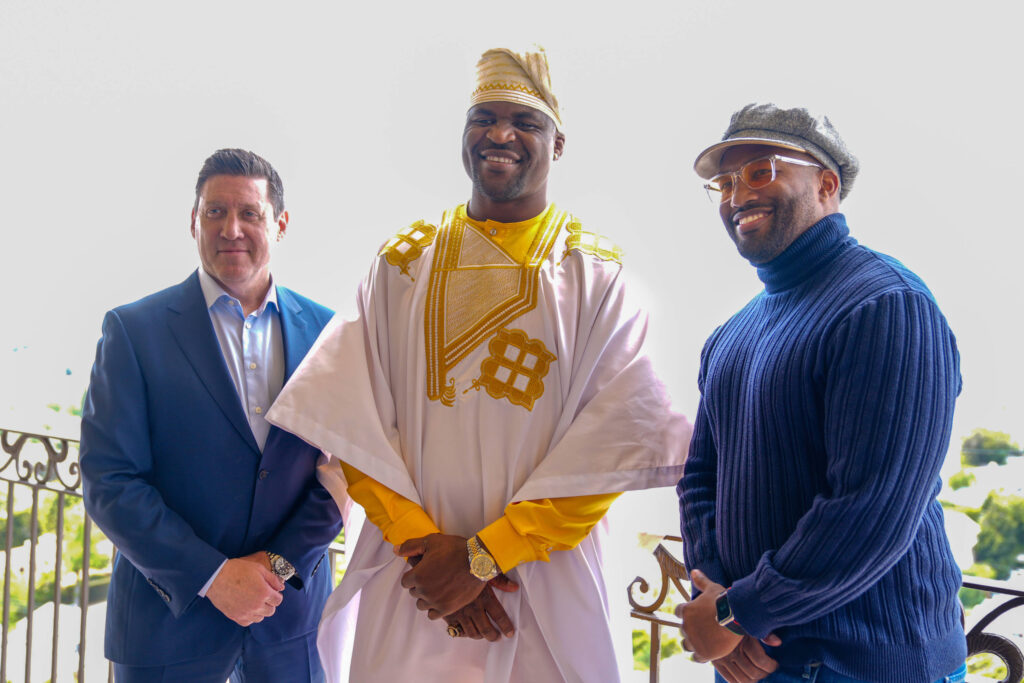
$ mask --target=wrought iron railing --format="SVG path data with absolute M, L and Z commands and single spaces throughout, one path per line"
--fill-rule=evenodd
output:
M 21 492 L 31 497 L 26 537 L 27 555 L 26 580 L 24 681 L 31 681 L 34 649 L 33 631 L 38 587 L 36 570 L 45 558 L 39 558 L 40 502 L 42 495 L 51 497 L 56 539 L 53 551 L 53 627 L 50 642 L 49 681 L 67 680 L 67 673 L 60 669 L 59 647 L 61 608 L 66 588 L 72 588 L 70 597 L 79 608 L 76 681 L 85 681 L 103 677 L 104 672 L 95 672 L 87 679 L 86 638 L 102 638 L 102 633 L 89 633 L 87 618 L 90 603 L 101 601 L 106 593 L 101 582 L 101 592 L 91 591 L 91 581 L 109 578 L 109 570 L 98 574 L 89 571 L 92 560 L 93 526 L 87 515 L 83 515 L 81 544 L 69 544 L 69 548 L 82 550 L 82 560 L 73 586 L 63 586 L 65 558 L 65 512 L 82 496 L 77 440 L 0 428 L 0 487 L 6 482 L 3 606 L 3 627 L 0 648 L 0 682 L 18 679 L 8 672 L 8 651 L 12 611 L 12 579 L 14 570 L 15 500 Z M 663 626 L 677 631 L 680 621 L 662 610 L 673 586 L 682 600 L 688 600 L 688 573 L 683 563 L 659 541 L 652 552 L 660 573 L 655 582 L 659 592 L 648 602 L 641 602 L 636 593 L 651 594 L 652 582 L 638 575 L 627 587 L 632 617 L 649 624 L 651 645 L 650 680 L 657 683 L 660 676 L 660 657 Z M 1002 661 L 1008 672 L 1002 683 L 1021 683 L 1024 679 L 1024 656 L 1014 641 L 1002 634 L 988 630 L 997 619 L 1024 604 L 1024 587 L 965 576 L 963 586 L 1009 598 L 970 624 L 967 636 L 969 656 L 988 652 Z M 329 560 L 335 577 L 344 549 L 342 545 L 335 543 L 329 548 Z M 111 566 L 114 552 L 112 547 L 103 555 Z M 666 536 L 661 540 L 682 543 L 679 536 Z M 110 666 L 106 665 L 106 679 L 113 680 Z
M 38 567 L 51 558 L 40 556 L 40 502 L 42 497 L 53 499 L 55 512 L 52 585 L 53 623 L 50 641 L 49 681 L 70 680 L 69 672 L 60 670 L 60 644 L 61 606 L 64 601 L 64 569 L 68 562 L 65 556 L 65 512 L 81 498 L 81 476 L 78 463 L 78 442 L 72 439 L 0 429 L 0 482 L 6 482 L 6 528 L 4 549 L 3 622 L 0 650 L 0 681 L 17 680 L 17 673 L 8 673 L 9 635 L 11 631 L 13 574 L 16 562 L 21 564 L 18 571 L 25 574 L 27 593 L 24 616 L 25 650 L 24 681 L 31 681 L 35 650 L 34 628 L 37 615 Z M 103 634 L 88 634 L 87 619 L 89 607 L 93 536 L 92 522 L 83 512 L 81 563 L 71 595 L 79 610 L 77 654 L 77 681 L 86 681 L 86 636 L 99 637 Z M 24 495 L 30 496 L 31 502 L 27 538 L 27 568 L 14 547 L 16 521 L 15 500 Z M 108 667 L 107 678 L 112 681 Z
M 652 552 L 660 572 L 657 582 L 659 593 L 649 602 L 640 602 L 634 594 L 634 589 L 645 595 L 651 592 L 651 582 L 638 575 L 627 588 L 632 618 L 649 623 L 651 646 L 649 677 L 650 683 L 658 683 L 660 674 L 660 646 L 663 626 L 678 630 L 681 624 L 679 619 L 661 610 L 670 593 L 670 587 L 674 585 L 682 600 L 690 600 L 684 582 L 688 582 L 688 572 L 683 562 L 659 542 Z M 985 653 L 990 654 L 1002 661 L 1007 674 L 999 683 L 1024 683 L 1024 656 L 1014 641 L 1005 635 L 987 630 L 994 621 L 1011 610 L 1024 605 L 1024 586 L 1016 586 L 1006 582 L 982 579 L 964 575 L 963 586 L 983 591 L 993 596 L 1008 596 L 1007 600 L 999 604 L 972 623 L 967 623 L 968 658 Z M 682 539 L 677 536 L 664 536 L 663 540 L 681 543 Z
M 91 643 L 90 650 L 101 652 L 103 633 L 94 620 L 92 631 L 88 628 L 90 604 L 104 601 L 115 549 L 101 553 L 107 567 L 101 571 L 88 570 L 97 558 L 93 551 L 94 540 L 103 536 L 79 506 L 82 494 L 77 440 L 0 428 L 0 491 L 6 489 L 5 524 L 3 559 L 3 629 L 0 638 L 0 682 L 41 680 L 66 681 L 75 676 L 77 681 L 113 680 L 111 665 L 98 657 L 88 658 L 86 644 Z M 48 673 L 33 672 L 38 643 L 34 636 L 40 587 L 38 568 L 52 560 L 53 629 L 51 634 Z M 23 672 L 9 671 L 10 638 L 15 595 L 11 595 L 16 572 L 25 576 L 25 599 L 17 611 L 25 613 L 21 622 L 25 635 Z M 60 642 L 62 609 L 66 588 L 71 588 L 70 600 L 79 610 L 75 671 L 70 671 L 60 656 L 61 648 L 68 649 L 67 642 Z M 49 498 L 55 542 L 52 556 L 42 557 L 44 550 L 40 544 L 40 506 L 42 498 Z M 69 551 L 82 553 L 81 566 L 76 572 L 74 586 L 63 586 Z M 81 538 L 67 539 L 66 513 L 71 508 L 82 517 Z M 329 559 L 332 572 L 336 577 L 344 550 L 342 544 L 330 545 Z M 15 512 L 15 500 L 31 500 L 27 518 Z M 28 529 L 21 529 L 25 542 L 18 550 L 14 546 L 18 521 Z

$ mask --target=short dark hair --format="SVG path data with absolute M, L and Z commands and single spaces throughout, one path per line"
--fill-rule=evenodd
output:
M 283 183 L 278 173 L 268 161 L 253 152 L 235 148 L 219 149 L 205 160 L 198 175 L 195 190 L 196 195 L 193 211 L 197 210 L 201 192 L 206 181 L 213 176 L 220 175 L 237 176 L 266 179 L 268 184 L 268 197 L 273 207 L 275 214 L 274 218 L 279 218 L 285 209 Z

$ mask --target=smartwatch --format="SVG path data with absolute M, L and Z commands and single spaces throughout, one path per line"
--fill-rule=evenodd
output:
M 743 636 L 747 635 L 746 632 L 735 619 L 727 596 L 728 591 L 724 591 L 717 596 L 715 603 L 717 618 L 719 625 L 738 635 Z

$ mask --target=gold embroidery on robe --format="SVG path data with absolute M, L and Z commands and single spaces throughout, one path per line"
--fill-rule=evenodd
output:
M 549 254 L 562 227 L 571 217 L 551 204 L 542 218 L 530 247 L 521 263 L 466 220 L 463 206 L 445 212 L 436 236 L 425 310 L 425 327 L 428 398 L 452 406 L 455 392 L 447 376 L 450 370 L 499 329 L 535 307 L 541 266 Z
M 472 388 L 484 388 L 490 396 L 496 399 L 507 398 L 511 403 L 522 406 L 531 411 L 534 404 L 544 393 L 543 380 L 556 356 L 548 351 L 541 340 L 529 338 L 523 330 L 500 329 L 488 343 L 490 355 L 481 362 L 481 376 L 473 382 Z
M 423 250 L 433 242 L 437 231 L 436 227 L 419 220 L 401 231 L 384 245 L 380 252 L 385 258 L 388 263 L 399 268 L 401 273 L 409 276 L 411 280 L 415 280 L 408 270 L 409 265 L 423 254 Z
M 574 220 L 568 226 L 567 230 L 569 234 L 565 242 L 565 250 L 562 256 L 562 260 L 572 250 L 577 250 L 583 253 L 589 254 L 606 261 L 615 261 L 621 265 L 623 254 L 622 249 L 605 237 L 597 233 L 583 230 L 582 225 Z

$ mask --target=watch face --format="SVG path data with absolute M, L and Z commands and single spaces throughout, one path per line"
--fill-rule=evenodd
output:
M 723 592 L 716 600 L 716 611 L 719 624 L 725 624 L 733 619 L 732 611 L 727 599 L 727 594 Z
M 472 573 L 479 578 L 490 578 L 490 574 L 495 573 L 496 568 L 495 563 L 491 557 L 485 554 L 480 554 L 473 557 L 470 568 Z

